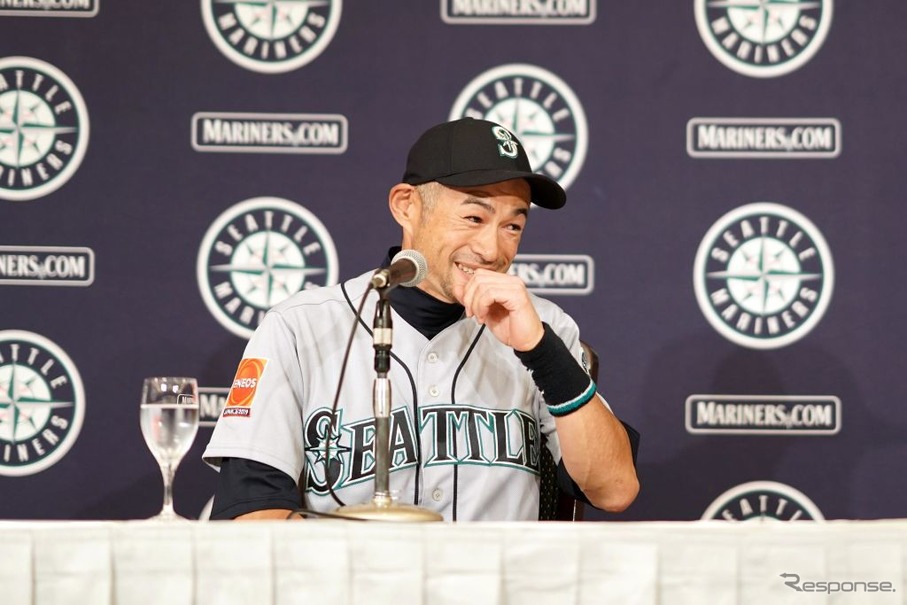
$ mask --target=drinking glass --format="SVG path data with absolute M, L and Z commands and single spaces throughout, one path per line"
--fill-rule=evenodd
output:
M 178 465 L 192 444 L 197 433 L 199 417 L 199 403 L 197 382 L 195 378 L 183 377 L 149 377 L 144 380 L 141 401 L 140 421 L 142 433 L 146 443 L 160 466 L 164 488 L 163 506 L 159 514 L 151 518 L 155 520 L 175 520 L 184 518 L 175 513 L 173 506 L 173 481 Z

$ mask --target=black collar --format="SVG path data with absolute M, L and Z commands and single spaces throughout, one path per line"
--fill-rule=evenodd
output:
M 395 287 L 389 293 L 392 308 L 408 323 L 430 340 L 437 334 L 463 317 L 464 307 L 458 303 L 449 303 L 439 300 L 416 287 Z M 381 267 L 389 266 L 394 255 L 400 251 L 400 247 L 391 247 Z

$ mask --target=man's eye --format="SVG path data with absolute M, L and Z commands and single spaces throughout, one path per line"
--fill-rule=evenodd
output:
M 483 222 L 481 218 L 477 216 L 469 216 L 465 217 L 465 219 L 470 222 L 479 223 Z

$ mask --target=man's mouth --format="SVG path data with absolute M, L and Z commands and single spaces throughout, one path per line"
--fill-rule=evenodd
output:
M 474 269 L 463 265 L 458 263 L 456 263 L 457 268 L 458 268 L 465 273 L 469 275 L 473 275 L 476 271 Z

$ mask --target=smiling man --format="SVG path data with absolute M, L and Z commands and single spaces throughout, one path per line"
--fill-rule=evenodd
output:
M 560 484 L 601 510 L 622 511 L 634 500 L 639 489 L 633 454 L 638 436 L 617 419 L 583 366 L 578 326 L 560 307 L 529 293 L 520 278 L 508 274 L 533 204 L 553 210 L 565 206 L 566 194 L 556 182 L 532 171 L 523 147 L 512 133 L 496 123 L 467 118 L 437 125 L 424 133 L 411 148 L 403 178 L 389 193 L 389 209 L 402 230 L 402 248 L 417 250 L 427 259 L 428 275 L 415 287 L 390 290 L 395 332 L 394 359 L 389 376 L 394 396 L 391 414 L 390 489 L 400 501 L 435 510 L 447 520 L 523 520 L 538 519 L 540 447 L 548 447 L 559 465 Z M 330 513 L 340 503 L 364 503 L 371 497 L 374 477 L 374 425 L 371 391 L 374 376 L 346 377 L 336 418 L 330 413 L 350 325 L 365 296 L 363 318 L 373 315 L 378 294 L 369 289 L 371 272 L 336 286 L 300 293 L 271 309 L 249 342 L 241 366 L 257 359 L 254 390 L 242 390 L 242 410 L 231 393 L 203 458 L 221 471 L 211 518 L 284 518 L 296 508 Z M 361 322 L 349 357 L 353 368 L 371 366 L 373 337 Z

